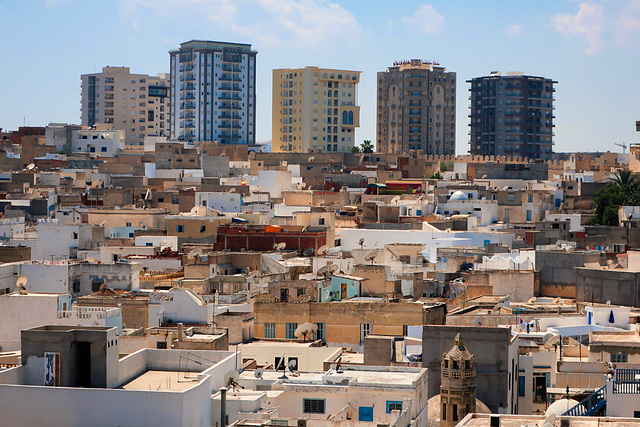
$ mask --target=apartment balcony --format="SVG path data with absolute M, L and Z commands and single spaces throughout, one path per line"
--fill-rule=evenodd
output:
M 195 91 L 196 89 L 195 85 L 191 84 L 186 84 L 188 85 L 182 85 L 180 89 L 182 91 Z
M 241 101 L 242 99 L 240 96 L 236 95 L 227 94 L 223 94 L 219 96 L 218 99 L 222 100 L 226 100 Z
M 180 119 L 188 119 L 195 118 L 195 113 L 193 112 L 183 112 L 181 113 L 180 114 Z
M 184 75 L 184 74 L 180 76 L 180 81 L 195 81 L 196 79 L 194 74 L 188 74 Z
M 183 110 L 189 110 L 194 109 L 196 108 L 196 104 L 193 102 L 185 102 L 181 103 L 181 108 Z
M 182 65 L 179 67 L 179 71 L 182 72 L 189 72 L 194 70 L 195 68 L 195 66 L 193 65 Z
M 219 87 L 220 92 L 221 91 L 230 91 L 232 92 L 236 91 L 240 91 L 243 89 L 238 85 L 224 85 L 224 84 Z
M 239 115 L 234 115 L 227 113 L 223 113 L 217 116 L 220 119 L 226 119 L 239 120 L 243 118 Z
M 227 82 L 241 82 L 242 80 L 242 79 L 238 77 L 234 77 L 233 75 L 229 74 L 222 74 L 219 79 L 220 81 Z
M 218 128 L 223 129 L 242 129 L 242 126 L 236 123 L 224 123 L 220 125 L 219 124 Z
M 219 111 L 220 110 L 240 110 L 243 108 L 238 105 L 234 104 L 222 104 L 218 106 Z
M 180 96 L 180 100 L 195 100 L 196 98 L 194 94 L 192 93 L 188 93 Z
M 195 128 L 195 123 L 192 121 L 185 121 L 184 124 L 181 124 L 180 128 L 191 129 Z
M 222 64 L 222 71 L 228 72 L 237 73 L 241 72 L 241 68 L 239 67 L 229 65 L 225 64 Z
M 237 139 L 241 138 L 241 135 L 239 133 L 221 132 L 218 136 L 222 138 L 228 138 Z
M 507 100 L 505 103 L 506 106 L 518 106 L 523 107 L 524 105 L 525 104 L 521 101 L 513 101 Z

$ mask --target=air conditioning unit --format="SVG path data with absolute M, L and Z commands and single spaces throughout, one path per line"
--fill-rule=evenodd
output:
M 560 420 L 560 427 L 571 427 L 571 422 L 572 420 L 568 418 L 564 418 Z

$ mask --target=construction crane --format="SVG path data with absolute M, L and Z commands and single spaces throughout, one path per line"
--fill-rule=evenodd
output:
M 616 145 L 622 147 L 623 151 L 623 154 L 626 153 L 627 146 L 625 142 L 624 143 L 624 140 L 622 144 L 618 143 L 613 143 Z

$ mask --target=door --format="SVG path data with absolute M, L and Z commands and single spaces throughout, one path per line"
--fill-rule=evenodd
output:
M 76 352 L 76 381 L 77 387 L 82 387 L 91 388 L 91 342 L 75 342 Z

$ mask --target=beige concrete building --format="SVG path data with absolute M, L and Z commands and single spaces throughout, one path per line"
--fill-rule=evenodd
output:
M 355 131 L 359 124 L 360 108 L 357 104 L 357 88 L 361 72 L 313 67 L 307 67 L 298 69 L 273 69 L 272 152 L 309 152 L 313 150 L 322 150 L 322 152 L 349 152 L 356 143 Z
M 382 72 L 378 72 L 377 91 L 377 121 L 376 148 L 378 152 L 396 153 L 422 149 L 425 154 L 438 155 L 455 155 L 456 72 L 448 72 L 436 62 L 417 60 L 409 61 L 396 61 L 393 66 Z
M 98 123 L 113 124 L 113 129 L 126 131 L 126 145 L 143 146 L 145 136 L 169 136 L 169 79 L 167 74 L 161 74 L 154 76 L 143 74 L 131 74 L 129 67 L 107 67 L 103 68 L 101 73 L 86 74 L 81 76 L 81 124 L 87 126 L 92 126 Z

